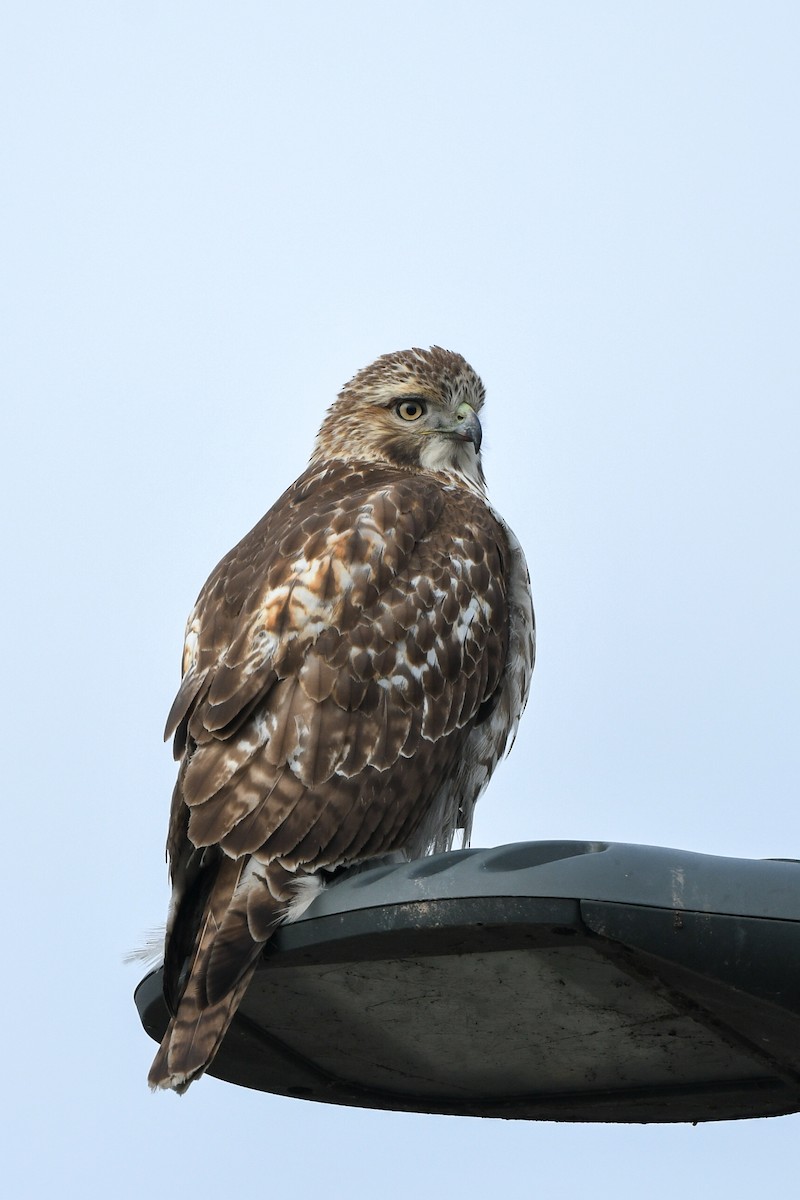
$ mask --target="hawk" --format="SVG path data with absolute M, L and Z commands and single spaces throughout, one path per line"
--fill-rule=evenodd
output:
M 459 829 L 468 841 L 475 803 L 512 739 L 526 702 L 534 658 L 534 622 L 527 565 L 518 540 L 487 501 L 480 454 L 483 384 L 462 356 L 433 346 L 385 355 L 353 377 L 327 412 L 305 472 L 212 572 L 187 622 L 181 685 L 166 723 L 180 767 L 172 801 L 167 844 L 172 890 L 165 942 L 164 989 L 171 1020 L 148 1077 L 152 1087 L 183 1091 L 209 1067 L 253 975 L 264 945 L 282 922 L 296 920 L 335 870 L 391 855 L 410 858 L 450 848 Z

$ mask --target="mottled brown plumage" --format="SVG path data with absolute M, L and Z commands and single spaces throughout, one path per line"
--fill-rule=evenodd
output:
M 435 348 L 386 355 L 353 378 L 329 410 L 307 469 L 210 576 L 188 621 L 182 683 L 166 724 L 180 764 L 167 841 L 173 888 L 165 951 L 165 992 L 173 1017 L 150 1073 L 151 1085 L 183 1091 L 212 1061 L 266 943 L 280 921 L 300 915 L 331 869 L 399 852 L 409 857 L 449 848 L 458 828 L 468 837 L 473 807 L 510 739 L 525 703 L 533 664 L 533 618 L 525 559 L 515 538 L 485 500 L 479 450 L 483 385 L 461 356 Z

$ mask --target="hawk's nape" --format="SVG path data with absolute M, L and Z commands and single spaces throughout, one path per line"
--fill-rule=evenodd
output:
M 363 370 L 342 391 L 323 422 L 308 468 L 211 574 L 188 621 L 181 684 L 167 724 L 179 763 L 167 845 L 173 891 L 165 947 L 165 996 L 173 1016 L 150 1072 L 150 1085 L 183 1091 L 209 1067 L 250 981 L 263 947 L 279 924 L 301 915 L 332 870 L 399 852 L 411 858 L 450 848 L 458 830 L 468 840 L 474 805 L 511 740 L 527 698 L 534 657 L 534 622 L 525 557 L 514 535 L 486 501 L 480 452 L 483 385 L 463 358 L 436 347 L 387 355 Z

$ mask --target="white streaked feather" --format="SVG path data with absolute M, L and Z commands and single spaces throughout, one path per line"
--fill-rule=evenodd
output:
M 298 920 L 309 907 L 325 886 L 325 881 L 319 873 L 305 875 L 298 875 L 294 882 L 295 897 L 289 902 L 284 911 L 283 918 L 284 922 L 288 924 Z
M 164 959 L 165 927 L 163 925 L 146 930 L 140 944 L 125 954 L 123 958 L 123 963 L 142 963 L 148 971 L 162 966 Z M 318 874 L 298 876 L 294 883 L 295 897 L 287 906 L 282 916 L 284 923 L 291 923 L 299 919 L 306 911 L 325 885 L 325 879 Z
M 149 969 L 154 969 L 163 963 L 164 955 L 165 927 L 162 925 L 148 930 L 144 933 L 142 943 L 124 955 L 123 962 L 127 963 L 141 962 Z

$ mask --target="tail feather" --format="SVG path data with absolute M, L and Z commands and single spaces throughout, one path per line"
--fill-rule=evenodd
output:
M 220 1001 L 204 1008 L 199 1005 L 195 990 L 188 987 L 181 1001 L 177 1016 L 172 1018 L 150 1070 L 148 1082 L 152 1089 L 171 1089 L 180 1094 L 184 1093 L 195 1079 L 199 1078 L 211 1064 L 233 1019 L 254 972 L 261 947 L 257 945 L 253 961 L 232 991 Z
M 239 860 L 223 859 L 206 902 L 205 911 L 199 925 L 185 985 L 175 1010 L 151 1068 L 148 1081 L 153 1089 L 170 1088 L 181 1094 L 209 1067 L 218 1050 L 250 982 L 265 943 L 283 921 L 297 916 L 311 901 L 321 885 L 317 877 L 289 871 L 276 862 L 263 865 L 247 856 Z

